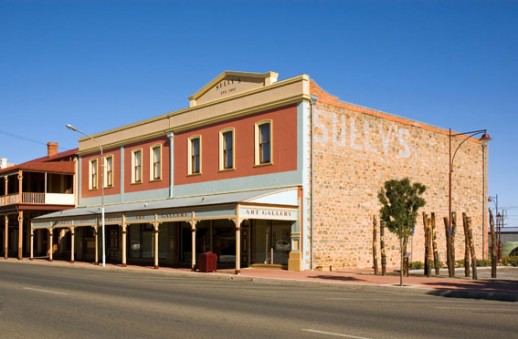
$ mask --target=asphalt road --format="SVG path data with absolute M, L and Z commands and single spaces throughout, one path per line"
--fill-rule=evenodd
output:
M 362 288 L 347 286 L 328 286 L 323 284 L 254 281 L 239 279 L 215 279 L 208 276 L 193 276 L 146 274 L 142 272 L 89 270 L 85 269 L 16 264 L 0 261 L 0 338 L 331 338 L 335 337 L 354 338 L 516 338 L 518 331 L 518 303 L 481 300 L 445 298 L 412 291 L 389 288 Z

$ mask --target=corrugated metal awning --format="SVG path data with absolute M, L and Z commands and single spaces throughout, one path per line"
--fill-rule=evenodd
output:
M 261 214 L 271 219 L 290 220 L 297 220 L 298 194 L 297 188 L 286 188 L 248 191 L 189 197 L 177 198 L 155 201 L 144 201 L 132 203 L 122 203 L 105 205 L 105 223 L 120 224 L 122 219 L 121 215 L 126 215 L 128 223 L 137 222 L 150 222 L 155 221 L 160 222 L 180 220 L 235 217 L 240 213 L 235 209 L 239 205 L 249 206 L 247 210 L 243 210 L 243 215 L 248 215 L 250 211 L 250 206 L 259 206 L 264 205 L 269 206 L 267 211 L 264 207 L 256 211 L 251 211 L 252 216 L 254 212 L 262 213 L 256 218 L 261 218 Z M 91 225 L 97 225 L 101 216 L 101 206 L 92 206 L 90 207 L 82 207 L 55 212 L 34 218 L 32 224 L 34 228 L 65 227 Z M 229 208 L 229 204 L 234 206 Z

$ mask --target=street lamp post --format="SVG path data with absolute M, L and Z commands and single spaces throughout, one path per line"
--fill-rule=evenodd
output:
M 101 182 L 101 222 L 102 244 L 102 267 L 105 267 L 106 262 L 105 247 L 105 216 L 104 193 L 104 154 L 102 145 L 92 136 L 81 131 L 71 124 L 67 124 L 66 126 L 68 129 L 81 134 L 89 138 L 96 143 L 100 150 L 101 166 L 101 176 L 100 174 Z
M 482 134 L 479 140 L 485 143 L 491 140 L 491 138 L 485 129 L 453 134 L 451 128 L 449 130 L 449 160 L 448 195 L 448 232 L 451 232 L 452 222 L 452 185 L 453 163 L 456 155 L 461 146 L 469 139 L 477 135 Z M 452 152 L 452 137 L 463 136 L 465 137 Z M 454 277 L 454 269 L 449 268 L 450 277 Z M 450 263 L 450 265 L 454 266 L 454 263 Z
M 497 238 L 496 240 L 496 244 L 492 244 L 492 246 L 497 246 L 497 255 L 498 261 L 501 257 L 501 251 L 499 237 L 500 226 L 500 222 L 502 218 L 502 216 L 499 211 L 498 204 L 498 194 L 494 195 L 496 196 L 489 196 L 488 198 L 488 202 L 494 202 L 495 207 L 495 211 L 496 231 Z

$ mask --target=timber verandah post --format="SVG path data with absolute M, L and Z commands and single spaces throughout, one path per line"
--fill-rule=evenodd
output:
M 198 221 L 194 220 L 194 218 L 189 221 L 188 221 L 191 226 L 191 270 L 195 272 L 196 266 L 196 225 Z
M 49 234 L 48 249 L 49 253 L 48 257 L 49 262 L 52 262 L 53 260 L 53 228 L 51 227 L 49 228 L 48 229 Z
M 154 222 L 152 223 L 154 230 L 154 269 L 159 269 L 159 247 L 158 249 L 159 243 L 159 227 L 160 223 L 158 222 Z
M 23 222 L 24 218 L 23 215 L 23 211 L 18 211 L 18 260 L 22 260 L 23 256 Z
M 70 232 L 71 236 L 70 238 L 71 244 L 71 252 L 70 263 L 74 263 L 75 261 L 74 253 L 75 251 L 75 227 L 70 227 L 69 229 L 71 233 Z
M 9 219 L 8 215 L 4 215 L 4 259 L 7 260 L 8 258 L 8 231 Z
M 241 262 L 240 264 L 241 254 L 241 228 L 240 228 L 242 220 L 240 217 L 240 206 L 238 203 L 236 206 L 236 218 L 231 220 L 234 222 L 236 229 L 235 227 L 236 235 L 235 233 L 236 240 L 235 238 L 236 244 L 235 265 L 235 274 L 238 275 L 240 274 Z
M 124 214 L 122 217 L 121 231 L 122 231 L 122 256 L 122 261 L 121 263 L 122 267 L 127 267 L 126 247 L 127 235 L 127 229 L 126 218 Z
M 9 219 L 8 214 L 4 215 L 4 259 L 7 260 L 8 258 L 8 229 Z M 4 176 L 4 196 L 6 196 L 7 198 L 8 192 L 8 176 Z
M 34 248 L 33 250 L 34 244 L 34 229 L 31 222 L 30 229 L 30 253 L 29 260 L 31 260 L 32 262 L 34 255 Z
M 94 228 L 95 244 L 95 265 L 97 265 L 99 264 L 98 245 L 98 226 L 91 226 Z

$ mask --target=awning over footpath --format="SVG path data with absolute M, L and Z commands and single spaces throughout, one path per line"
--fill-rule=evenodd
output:
M 155 223 L 187 221 L 195 221 L 219 219 L 262 219 L 294 221 L 298 220 L 298 188 L 288 188 L 237 192 L 193 197 L 175 198 L 165 200 L 133 203 L 125 203 L 105 205 L 105 225 L 115 225 L 142 223 Z M 33 229 L 85 226 L 96 226 L 101 224 L 101 205 L 91 207 L 83 207 L 55 212 L 34 218 L 32 222 Z

